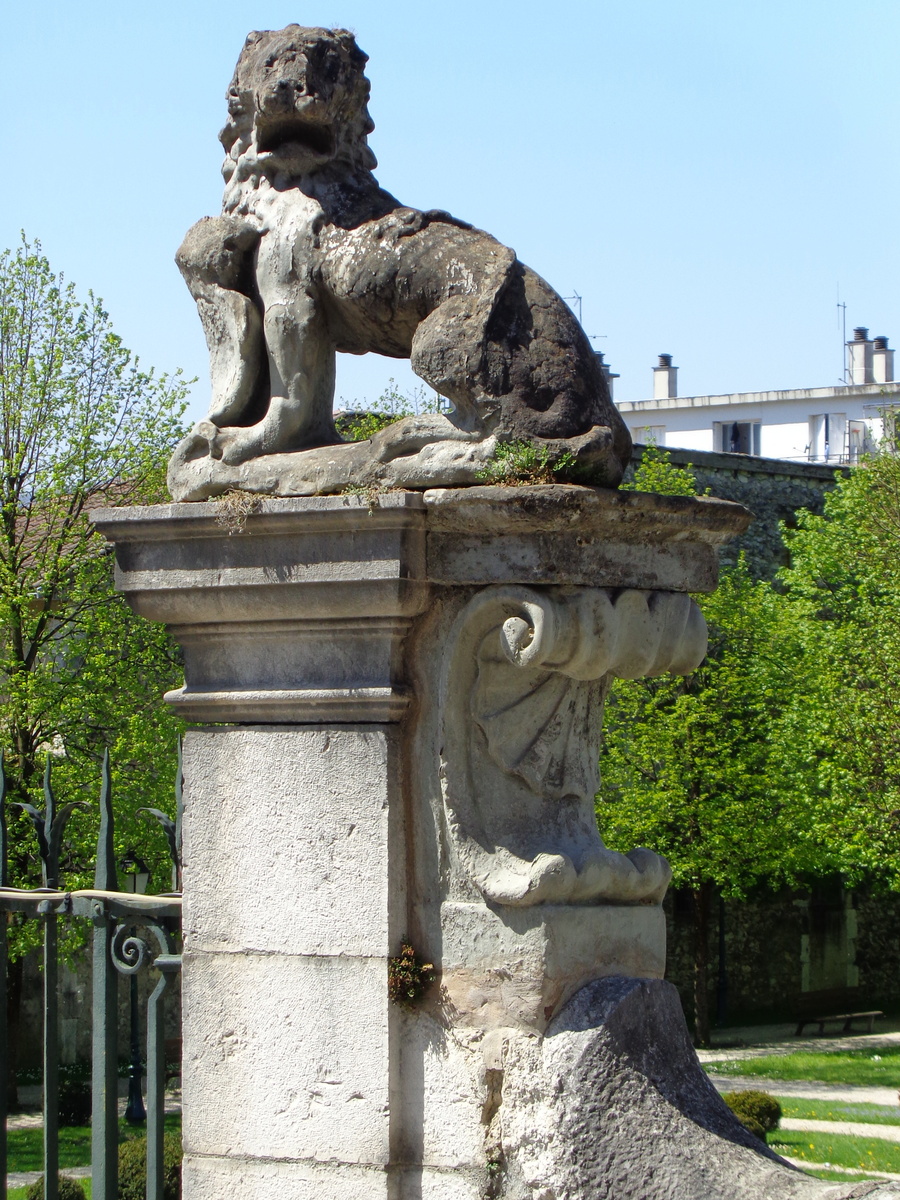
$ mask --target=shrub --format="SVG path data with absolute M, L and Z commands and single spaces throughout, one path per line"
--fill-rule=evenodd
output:
M 58 1178 L 58 1190 L 59 1200 L 86 1200 L 86 1194 L 79 1182 L 73 1178 L 60 1174 Z M 44 1200 L 44 1189 L 43 1176 L 29 1186 L 26 1192 L 26 1200 Z
M 723 1098 L 726 1104 L 742 1124 L 765 1142 L 767 1135 L 778 1127 L 782 1114 L 781 1106 L 776 1098 L 765 1092 L 754 1090 L 727 1093 Z
M 83 1126 L 90 1123 L 92 1106 L 91 1084 L 89 1080 L 73 1073 L 61 1076 L 59 1083 L 58 1100 L 58 1117 L 60 1126 L 66 1127 Z
M 146 1137 L 129 1139 L 119 1147 L 119 1169 L 118 1200 L 146 1200 Z M 181 1200 L 181 1172 L 182 1150 L 180 1135 L 169 1132 L 164 1139 L 163 1200 Z

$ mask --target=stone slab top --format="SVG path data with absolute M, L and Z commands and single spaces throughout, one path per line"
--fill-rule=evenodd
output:
M 429 532 L 494 536 L 512 533 L 568 531 L 588 526 L 593 537 L 602 536 L 617 542 L 655 543 L 685 541 L 720 546 L 744 531 L 753 519 L 749 510 L 733 502 L 706 497 L 673 496 L 563 484 L 519 486 L 482 486 L 287 498 L 258 498 L 243 511 L 229 508 L 228 500 L 95 509 L 89 514 L 96 527 L 113 541 L 170 539 L 233 532 L 276 533 L 301 515 L 310 517 L 310 529 L 356 525 L 361 511 L 367 513 L 373 527 L 422 520 L 414 514 L 423 514 Z
M 743 532 L 753 519 L 748 509 L 732 502 L 706 497 L 665 496 L 653 493 L 595 488 L 576 485 L 555 484 L 523 486 L 480 486 L 452 489 L 432 489 L 424 492 L 429 531 L 492 534 L 529 531 L 552 532 L 587 526 L 593 536 L 607 536 L 614 541 L 656 542 L 691 541 L 714 545 L 724 544 Z
M 729 501 L 554 484 L 521 486 L 480 486 L 282 498 L 237 495 L 223 501 L 96 509 L 90 514 L 95 525 L 116 547 L 118 585 L 145 616 L 179 625 L 201 619 L 208 621 L 279 620 L 296 613 L 347 617 L 412 615 L 427 605 L 426 585 L 473 586 L 504 584 L 624 587 L 690 592 L 712 592 L 718 578 L 717 548 L 742 532 L 753 518 L 749 510 Z M 302 587 L 302 601 L 291 594 Z

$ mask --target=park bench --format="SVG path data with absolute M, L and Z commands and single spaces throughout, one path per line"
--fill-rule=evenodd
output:
M 861 997 L 860 988 L 844 987 L 801 993 L 795 997 L 795 1011 L 799 1019 L 794 1036 L 800 1036 L 807 1025 L 818 1024 L 818 1034 L 824 1034 L 826 1024 L 840 1022 L 844 1033 L 850 1032 L 855 1021 L 866 1021 L 866 1033 L 873 1033 L 875 1018 L 885 1016 L 880 1010 L 862 1010 L 858 1007 Z

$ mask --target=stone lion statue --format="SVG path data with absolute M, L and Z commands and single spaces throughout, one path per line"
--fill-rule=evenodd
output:
M 611 401 L 599 361 L 573 314 L 551 287 L 491 236 L 441 211 L 420 212 L 402 205 L 374 179 L 364 55 L 349 32 L 291 25 L 280 31 L 249 34 L 228 92 L 228 119 L 220 136 L 225 148 L 223 213 L 194 224 L 176 255 L 178 265 L 196 301 L 211 358 L 212 396 L 209 414 L 177 448 L 169 469 L 170 488 L 176 499 L 202 499 L 236 486 L 285 496 L 339 491 L 350 483 L 418 487 L 474 483 L 502 441 L 537 440 L 554 456 L 566 450 L 598 485 L 617 486 L 630 452 L 630 437 Z M 453 406 L 449 413 L 405 418 L 364 443 L 341 443 L 332 413 L 337 352 L 409 358 L 414 371 Z

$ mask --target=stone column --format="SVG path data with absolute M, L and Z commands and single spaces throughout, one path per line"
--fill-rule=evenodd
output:
M 168 625 L 185 652 L 185 685 L 167 698 L 192 725 L 185 744 L 184 893 L 184 1194 L 187 1200 L 469 1200 L 717 1196 L 724 1154 L 742 1156 L 734 1198 L 778 1167 L 749 1146 L 696 1067 L 673 990 L 663 983 L 665 862 L 647 850 L 615 855 L 601 843 L 592 814 L 602 704 L 611 677 L 691 670 L 706 652 L 703 619 L 686 594 L 716 586 L 716 546 L 746 526 L 746 511 L 727 503 L 550 485 L 264 500 L 242 522 L 220 503 L 99 511 L 93 519 L 115 545 L 119 586 L 139 613 Z M 405 940 L 437 978 L 407 1005 L 388 1000 L 389 968 Z M 672 1137 L 687 1183 L 672 1191 L 670 1153 L 650 1128 Z

